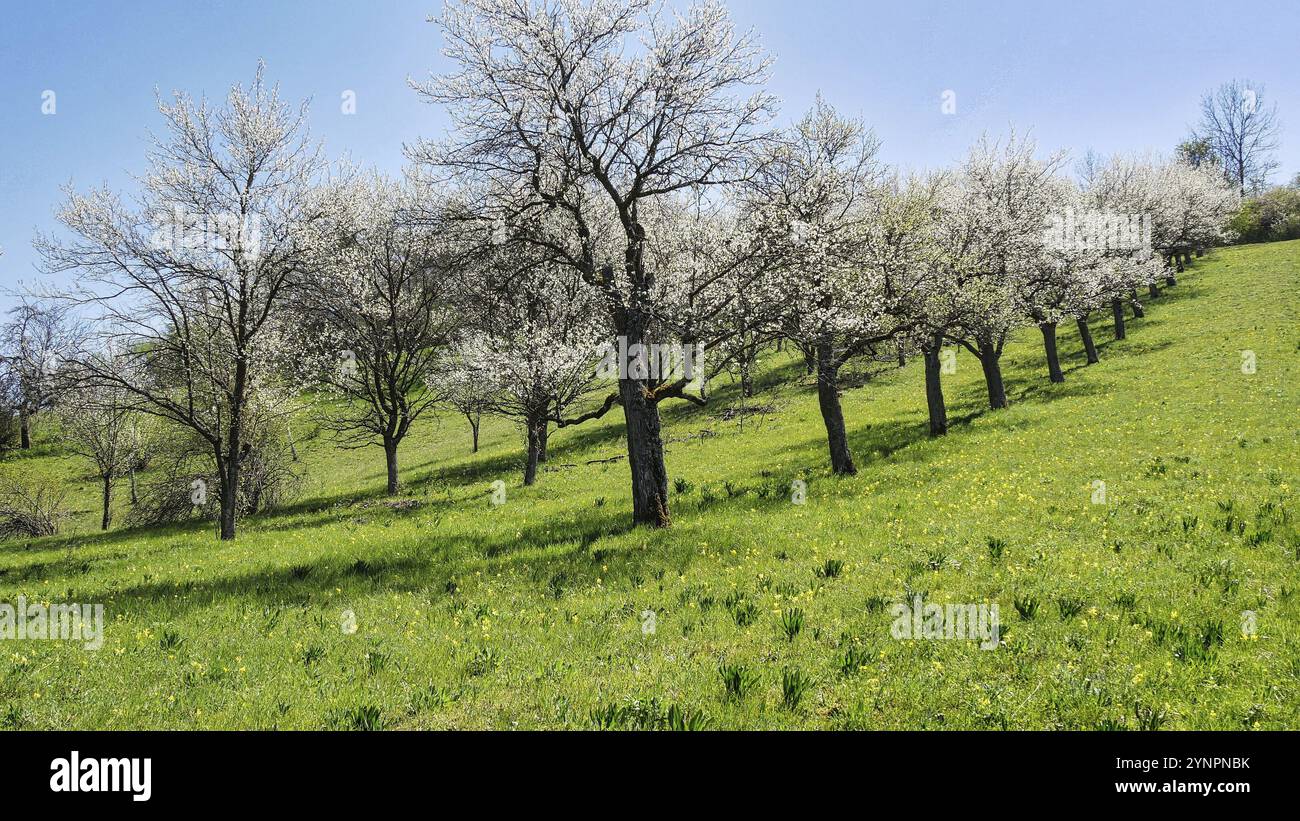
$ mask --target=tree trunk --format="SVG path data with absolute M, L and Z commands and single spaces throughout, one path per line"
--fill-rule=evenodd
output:
M 20 409 L 19 413 L 20 419 L 20 446 L 22 450 L 29 450 L 31 446 L 30 421 L 30 416 L 25 409 Z
M 1089 326 L 1087 316 L 1077 318 L 1077 325 L 1081 339 L 1085 348 L 1087 359 L 1089 365 L 1098 363 L 1099 359 L 1097 350 Z M 1121 320 L 1122 318 L 1122 308 L 1121 310 Z
M 829 341 L 817 345 L 817 378 L 819 405 L 826 429 L 833 472 L 839 475 L 855 475 L 856 469 L 848 444 L 838 385 L 838 365 L 835 360 L 833 348 Z
M 990 408 L 995 409 L 1007 408 L 1009 404 L 1006 395 L 999 361 L 1000 353 L 991 341 L 981 341 L 979 345 L 979 355 L 988 391 Z
M 1145 313 L 1137 297 L 1137 290 L 1133 291 L 1132 307 L 1134 315 L 1134 318 L 1139 319 L 1145 317 Z
M 538 424 L 538 462 L 543 464 L 548 461 L 549 427 L 549 423 L 544 414 Z
M 1126 338 L 1126 330 L 1124 308 L 1124 302 L 1120 299 L 1112 299 L 1111 304 L 1114 320 L 1114 332 L 1116 340 L 1122 340 Z
M 138 504 L 138 499 L 136 477 L 136 471 L 134 467 L 129 469 L 129 477 L 130 499 L 132 506 Z
M 106 532 L 110 527 L 112 519 L 111 512 L 112 490 L 112 475 L 107 475 L 102 477 L 102 499 L 103 507 L 101 529 Z
M 751 362 L 750 358 L 747 352 L 741 355 L 739 364 L 740 368 L 740 375 L 741 395 L 745 398 L 750 398 L 754 396 L 754 391 Z
M 1153 282 L 1149 284 L 1149 296 L 1153 299 L 1158 298 L 1160 294 L 1159 287 L 1157 283 Z
M 219 535 L 222 540 L 234 540 L 236 533 L 236 515 L 238 492 L 239 468 L 239 461 L 236 454 L 236 458 L 226 458 L 219 471 L 221 478 L 219 526 Z
M 472 433 L 472 453 L 477 453 L 479 449 L 479 433 L 481 416 L 477 414 L 466 414 L 468 420 L 470 424 Z
M 648 394 L 643 381 L 629 378 L 620 380 L 619 388 L 624 412 L 632 486 L 634 523 L 662 527 L 670 525 L 668 502 L 668 483 L 663 448 L 660 417 L 657 404 Z M 629 337 L 629 345 L 634 344 Z
M 1056 335 L 1057 324 L 1053 322 L 1040 323 L 1039 328 L 1042 333 L 1049 372 L 1049 378 L 1052 383 L 1062 383 L 1066 380 L 1060 366 Z
M 904 343 L 900 340 L 897 346 L 897 363 L 899 368 L 904 368 L 906 365 L 906 353 Z
M 929 436 L 934 437 L 946 435 L 948 428 L 945 399 L 942 392 L 940 355 L 941 351 L 941 338 L 936 338 L 933 344 L 923 347 L 922 351 L 925 368 L 925 382 L 929 422 Z
M 1198 258 L 1202 258 L 1205 253 L 1205 249 L 1201 247 L 1195 248 L 1195 256 Z
M 526 421 L 526 458 L 523 483 L 526 486 L 531 486 L 536 483 L 537 468 L 540 460 L 541 436 L 534 420 L 530 419 Z
M 398 442 L 393 439 L 385 439 L 384 444 L 384 449 L 387 473 L 387 480 L 386 493 L 390 496 L 398 495 L 399 489 L 399 473 L 398 450 Z

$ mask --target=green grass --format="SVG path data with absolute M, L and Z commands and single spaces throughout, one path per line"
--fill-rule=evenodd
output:
M 735 395 L 723 386 L 709 409 L 666 408 L 669 477 L 683 479 L 669 530 L 631 529 L 625 463 L 585 464 L 623 453 L 617 417 L 552 435 L 552 460 L 533 489 L 520 487 L 521 435 L 508 423 L 485 424 L 483 452 L 470 456 L 467 424 L 450 416 L 426 425 L 403 447 L 406 506 L 384 504 L 382 451 L 339 452 L 320 439 L 306 449 L 308 490 L 291 508 L 245 521 L 236 543 L 219 543 L 205 525 L 95 534 L 95 488 L 78 462 L 50 445 L 0 463 L 0 469 L 68 484 L 80 514 L 58 538 L 0 544 L 0 602 L 27 598 L 105 603 L 108 623 L 103 649 L 36 641 L 0 643 L 0 725 L 22 728 L 1120 728 L 1207 729 L 1300 727 L 1300 501 L 1300 368 L 1300 242 L 1224 249 L 1198 263 L 1116 342 L 1100 314 L 1093 323 L 1103 362 L 1085 368 L 1077 337 L 1065 333 L 1067 383 L 1049 385 L 1036 330 L 1017 334 L 1005 359 L 1011 409 L 987 413 L 978 363 L 964 352 L 944 385 L 956 424 L 946 439 L 927 439 L 920 362 L 882 371 L 844 398 L 858 477 L 831 477 L 814 393 L 793 361 L 771 357 L 758 401 L 776 406 L 763 419 L 721 420 Z M 932 603 L 998 602 L 1006 643 L 992 652 L 969 641 L 895 641 L 889 604 L 923 592 Z M 500 477 L 508 485 L 506 505 L 492 506 L 489 484 Z M 1238 629 L 1244 610 L 1256 613 L 1258 632 L 1248 639 Z M 1256 351 L 1258 373 L 1242 375 L 1240 350 Z M 807 504 L 789 502 L 795 478 L 808 481 Z M 1091 504 L 1094 480 L 1106 482 L 1107 505 Z M 355 633 L 339 628 L 345 610 L 355 613 Z M 1031 600 L 1039 605 L 1031 620 L 1016 611 Z

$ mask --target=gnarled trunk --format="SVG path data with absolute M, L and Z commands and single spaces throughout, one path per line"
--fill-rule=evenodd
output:
M 1124 302 L 1120 299 L 1112 299 L 1111 304 L 1114 320 L 1114 332 L 1116 340 L 1122 340 L 1126 338 L 1126 329 L 1124 307 Z
M 826 429 L 833 472 L 840 475 L 855 475 L 856 469 L 848 444 L 838 385 L 838 365 L 830 341 L 817 344 L 817 381 L 819 405 Z
M 1096 364 L 1099 360 L 1098 353 L 1088 323 L 1087 315 L 1077 318 L 1077 327 L 1086 352 L 1087 364 Z M 1122 318 L 1122 308 L 1121 310 L 1121 320 Z
M 929 434 L 932 438 L 947 434 L 948 426 L 945 400 L 942 392 L 940 355 L 941 351 L 941 337 L 936 337 L 932 344 L 925 345 L 922 350 L 925 369 L 925 381 L 927 404 L 929 419 Z
M 643 381 L 628 378 L 620 380 L 619 387 L 625 419 L 629 462 L 632 480 L 633 510 L 634 523 L 666 528 L 670 523 L 668 500 L 668 483 L 665 464 L 659 411 L 656 402 L 649 396 Z
M 995 409 L 1005 408 L 1009 406 L 1000 367 L 1000 352 L 995 344 L 991 341 L 980 341 L 979 346 L 979 356 L 987 386 L 990 408 Z

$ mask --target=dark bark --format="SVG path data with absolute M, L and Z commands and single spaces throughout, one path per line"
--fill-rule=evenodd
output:
M 31 447 L 30 420 L 30 416 L 24 409 L 20 409 L 20 446 L 22 450 L 29 450 Z
M 1124 302 L 1120 299 L 1112 299 L 1111 304 L 1114 320 L 1114 332 L 1116 340 L 1122 340 L 1126 338 L 1126 329 L 1124 307 Z
M 477 414 L 466 414 L 467 419 L 470 423 L 472 435 L 472 453 L 477 453 L 479 449 L 479 435 L 481 416 Z
M 397 495 L 399 491 L 398 441 L 387 438 L 384 442 L 384 449 L 387 474 L 387 484 L 386 491 L 389 496 Z
M 540 436 L 537 426 L 530 420 L 526 425 L 527 442 L 526 447 L 526 458 L 523 483 L 526 487 L 535 484 L 540 451 Z
M 833 472 L 839 475 L 855 475 L 856 469 L 848 444 L 838 385 L 838 375 L 839 365 L 835 357 L 833 347 L 828 341 L 817 345 L 817 381 L 819 405 L 826 429 Z
M 620 396 L 624 412 L 628 447 L 629 466 L 632 478 L 633 512 L 634 523 L 662 527 L 670 525 L 668 502 L 668 481 L 664 457 L 660 417 L 656 400 L 648 393 L 643 381 L 632 379 L 621 379 L 619 384 Z
M 1144 318 L 1145 313 L 1143 308 L 1138 300 L 1136 289 L 1133 293 L 1133 298 L 1131 302 L 1134 316 L 1137 319 Z
M 101 528 L 102 530 L 107 531 L 110 527 L 112 519 L 111 511 L 112 493 L 112 475 L 107 475 L 102 477 L 102 502 L 103 506 Z
M 234 540 L 236 533 L 236 514 L 238 493 L 239 463 L 237 458 L 223 458 L 219 471 L 221 478 L 219 524 L 219 535 L 222 540 Z
M 929 434 L 932 438 L 947 434 L 948 426 L 945 400 L 942 392 L 940 355 L 941 351 L 941 339 L 936 339 L 933 344 L 924 346 L 922 350 L 925 368 L 925 380 L 927 404 L 929 419 Z
M 1089 365 L 1098 363 L 1099 359 L 1097 349 L 1089 327 L 1087 316 L 1077 318 L 1077 327 L 1086 352 L 1087 362 Z M 1122 318 L 1122 307 L 1121 309 L 1121 320 Z
M 1044 341 L 1044 346 L 1049 372 L 1049 380 L 1054 383 L 1063 383 L 1065 379 L 1060 363 L 1056 336 L 1057 324 L 1053 322 L 1046 322 L 1039 325 Z
M 1153 282 L 1149 284 L 1149 296 L 1153 299 L 1158 298 L 1160 294 L 1158 283 Z
M 979 354 L 988 392 L 990 408 L 995 409 L 1005 408 L 1009 406 L 1000 367 L 1000 360 L 1001 352 L 992 341 L 982 341 L 979 345 Z

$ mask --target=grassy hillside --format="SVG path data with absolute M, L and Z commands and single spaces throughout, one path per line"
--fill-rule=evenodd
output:
M 72 484 L 80 514 L 64 537 L 0 544 L 0 602 L 27 598 L 105 603 L 108 623 L 102 650 L 49 641 L 0 644 L 0 724 L 26 728 L 527 728 L 701 724 L 722 728 L 1300 728 L 1300 401 L 1300 242 L 1225 249 L 1198 264 L 1116 343 L 1100 315 L 1093 322 L 1103 362 L 1086 368 L 1074 333 L 1063 335 L 1067 383 L 1049 385 L 1036 330 L 1019 333 L 1006 357 L 1010 410 L 988 413 L 978 363 L 964 352 L 945 384 L 955 429 L 942 440 L 928 440 L 920 363 L 883 371 L 844 396 L 859 476 L 831 478 L 815 395 L 795 362 L 773 356 L 757 403 L 772 407 L 757 417 L 723 419 L 736 396 L 723 387 L 708 410 L 674 405 L 667 410 L 668 467 L 676 483 L 671 530 L 630 529 L 627 466 L 611 459 L 624 452 L 617 417 L 552 435 L 552 461 L 533 488 L 520 487 L 520 433 L 508 423 L 485 424 L 483 452 L 470 456 L 468 425 L 452 416 L 426 425 L 403 447 L 405 497 L 384 499 L 382 451 L 338 452 L 319 439 L 306 448 L 307 492 L 290 509 L 246 521 L 236 543 L 219 543 L 205 525 L 94 534 L 96 491 L 79 462 L 50 445 L 0 463 L 0 469 Z M 991 652 L 968 641 L 899 641 L 891 638 L 889 604 L 922 593 L 930 602 L 998 602 L 1006 644 Z M 806 505 L 792 505 L 789 486 L 798 477 L 809 483 Z M 727 699 L 722 665 L 749 683 Z M 489 484 L 506 481 L 506 504 L 491 505 Z M 1256 352 L 1258 372 L 1241 373 L 1241 350 Z M 1256 613 L 1257 633 L 1241 634 L 1244 611 Z M 1095 480 L 1106 482 L 1107 504 L 1092 504 Z M 340 629 L 344 611 L 355 613 L 356 632 Z M 655 611 L 655 632 L 642 631 L 646 610 Z

